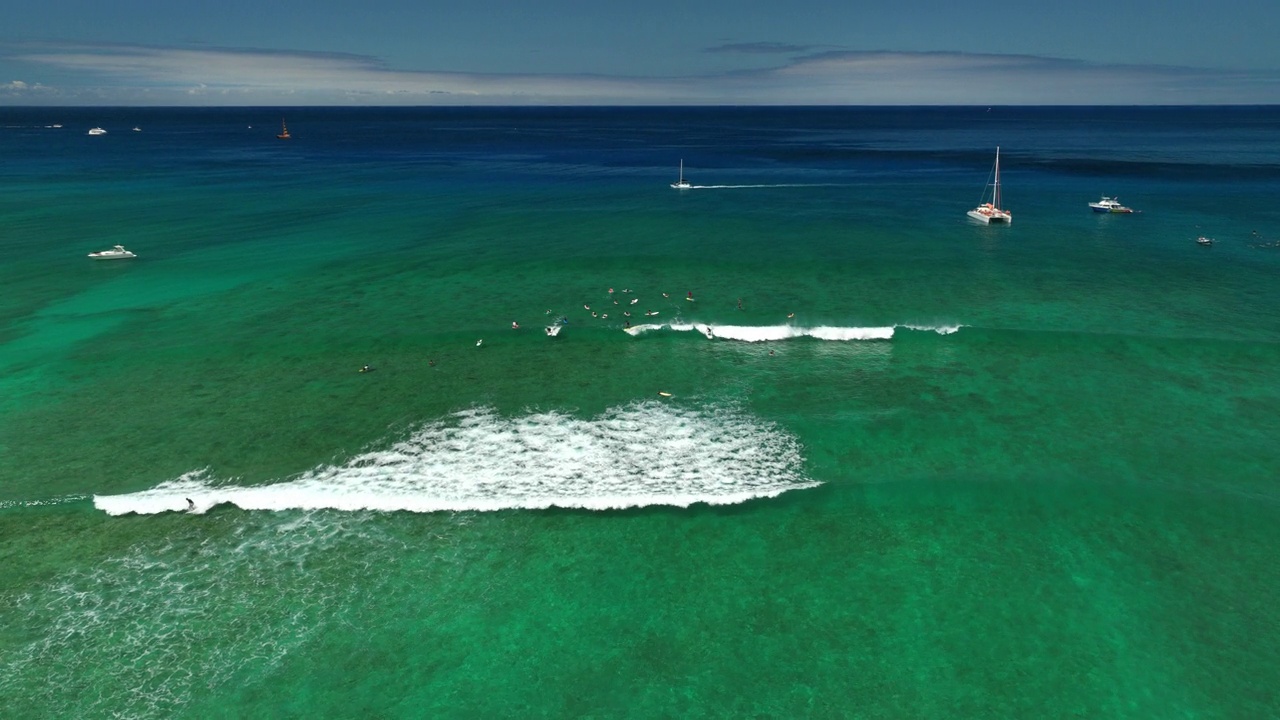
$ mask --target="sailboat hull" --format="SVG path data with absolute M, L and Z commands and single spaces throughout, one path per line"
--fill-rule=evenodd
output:
M 986 224 L 1011 224 L 1011 214 L 1000 210 L 980 208 L 968 211 L 967 215 L 971 218 Z

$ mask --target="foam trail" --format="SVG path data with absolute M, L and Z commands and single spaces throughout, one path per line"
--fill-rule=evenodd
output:
M 15 508 L 50 506 L 68 504 L 80 502 L 89 499 L 89 495 L 68 495 L 36 500 L 18 500 L 0 501 L 0 510 Z
M 560 508 L 602 510 L 658 505 L 686 507 L 694 503 L 733 504 L 818 485 L 803 475 L 799 442 L 786 431 L 733 409 L 686 410 L 672 404 L 646 401 L 609 411 L 594 419 L 579 419 L 553 412 L 506 419 L 487 409 L 466 410 L 445 421 L 428 424 L 389 448 L 362 454 L 341 465 L 318 467 L 290 480 L 258 487 L 220 485 L 206 471 L 194 471 L 149 490 L 121 495 L 94 495 L 94 506 L 109 514 L 151 514 L 186 509 L 186 497 L 195 501 L 197 513 L 227 502 L 247 510 L 322 509 L 433 512 Z
M 634 336 L 648 332 L 665 329 L 676 332 L 696 331 L 712 339 L 716 338 L 749 342 L 775 341 L 803 337 L 837 341 L 878 340 L 892 339 L 895 327 L 833 327 L 829 326 L 805 327 L 790 325 L 760 326 L 712 325 L 700 323 L 673 323 L 636 325 L 624 330 Z
M 742 189 L 765 188 L 798 188 L 821 187 L 843 187 L 844 185 L 833 183 L 788 183 L 784 184 L 747 184 L 725 185 L 692 185 L 686 189 Z

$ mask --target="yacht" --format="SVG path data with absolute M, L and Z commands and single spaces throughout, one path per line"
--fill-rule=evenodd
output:
M 108 260 L 136 258 L 135 253 L 127 250 L 121 245 L 114 245 L 112 249 L 91 253 L 87 257 L 97 260 Z
M 683 176 L 683 161 L 681 158 L 679 169 L 679 178 L 677 182 L 671 184 L 671 187 L 675 189 L 689 189 L 693 187 Z
M 992 188 L 990 202 L 985 202 L 967 213 L 969 217 L 986 224 L 996 223 L 1011 224 L 1011 213 L 1007 210 L 1001 209 L 1001 194 L 999 170 L 999 147 L 997 147 L 994 168 L 994 182 L 988 186 Z M 986 199 L 986 194 L 984 189 L 984 199 Z
M 1100 201 L 1089 203 L 1089 207 L 1095 212 L 1102 213 L 1133 213 L 1135 211 L 1119 203 L 1117 198 L 1103 196 Z
M 88 131 L 87 135 L 103 135 L 108 134 L 106 130 L 100 127 L 94 127 Z

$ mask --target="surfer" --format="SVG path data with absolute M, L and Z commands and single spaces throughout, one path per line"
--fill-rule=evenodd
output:
M 742 301 L 740 297 L 737 300 L 737 310 L 741 311 L 743 309 L 742 305 Z
M 434 367 L 435 366 L 435 362 L 433 359 L 429 359 L 429 365 L 430 367 Z
M 483 343 L 483 339 L 478 339 L 476 343 L 476 347 L 481 347 L 482 343 Z
M 518 322 L 513 321 L 512 325 L 512 329 L 514 330 L 518 330 L 519 328 Z
M 187 511 L 190 512 L 196 510 L 195 505 L 192 499 L 186 497 L 187 507 Z
M 363 373 L 367 373 L 372 371 L 374 368 L 369 365 L 363 365 L 358 372 Z

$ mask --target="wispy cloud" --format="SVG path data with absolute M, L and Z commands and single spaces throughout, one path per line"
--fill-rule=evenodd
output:
M 703 52 L 714 53 L 758 55 L 763 54 L 793 54 L 813 52 L 817 46 L 791 44 L 772 42 L 755 42 L 751 43 L 741 43 L 727 44 L 706 48 Z
M 130 46 L 61 45 L 29 48 L 7 57 L 37 69 L 54 70 L 72 81 L 41 84 L 19 80 L 0 86 L 0 102 L 235 105 L 240 104 L 458 105 L 761 104 L 1184 104 L 1280 103 L 1280 76 L 1161 66 L 1103 65 L 1040 56 L 926 52 L 820 52 L 789 59 L 775 67 L 679 78 L 584 75 L 462 73 L 396 70 L 369 56 L 214 48 L 173 48 Z M 733 52 L 775 53 L 800 52 L 803 47 L 756 43 L 738 46 Z

